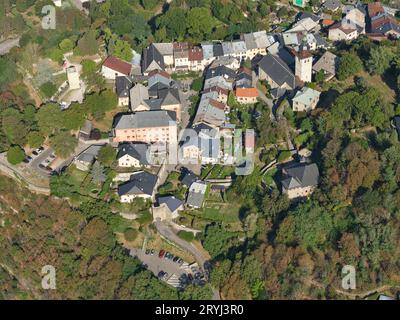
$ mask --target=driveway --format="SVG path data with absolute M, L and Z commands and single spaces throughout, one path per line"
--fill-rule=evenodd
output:
M 207 260 L 207 257 L 204 256 L 202 252 L 198 250 L 195 246 L 188 242 L 187 242 L 180 238 L 174 233 L 169 225 L 162 221 L 155 221 L 154 223 L 160 235 L 164 237 L 168 240 L 176 244 L 176 245 L 192 254 L 195 258 L 199 266 L 203 271 L 204 269 L 204 264 Z

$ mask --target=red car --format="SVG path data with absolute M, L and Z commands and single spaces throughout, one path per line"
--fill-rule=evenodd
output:
M 159 258 L 163 258 L 163 257 L 165 253 L 165 251 L 164 250 L 160 250 L 159 254 Z

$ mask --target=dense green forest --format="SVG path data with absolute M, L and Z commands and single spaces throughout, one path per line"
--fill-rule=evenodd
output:
M 111 226 L 103 219 L 97 216 L 87 217 L 83 211 L 71 209 L 67 202 L 50 197 L 34 195 L 8 178 L 0 176 L 0 295 L 0 299 L 157 299 L 207 299 L 210 295 L 208 289 L 190 287 L 183 292 L 179 292 L 160 281 L 149 271 L 143 269 L 139 260 L 131 257 L 127 251 L 117 244 Z M 42 276 L 41 271 L 44 265 L 53 265 L 56 269 L 56 290 L 42 290 L 41 285 Z

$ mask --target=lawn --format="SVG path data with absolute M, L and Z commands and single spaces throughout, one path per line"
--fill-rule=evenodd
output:
M 240 205 L 233 203 L 228 203 L 218 202 L 220 203 L 212 202 L 208 202 L 208 199 L 203 207 L 204 208 L 188 212 L 188 214 L 200 219 L 206 220 L 217 221 L 228 224 L 233 224 L 240 223 L 239 217 L 239 213 Z
M 235 173 L 235 168 L 234 166 L 216 165 L 214 166 L 213 166 L 211 170 L 207 170 L 207 173 L 210 172 L 208 176 L 206 177 L 209 179 L 224 179 L 230 176 Z
M 339 88 L 344 90 L 354 85 L 355 85 L 354 80 L 357 76 L 358 77 L 362 77 L 366 82 L 368 86 L 376 88 L 381 94 L 384 102 L 390 103 L 394 103 L 396 98 L 396 92 L 391 88 L 390 88 L 382 77 L 378 75 L 370 75 L 367 71 L 362 71 L 355 76 L 348 79 L 339 83 L 335 81 L 328 83 L 334 88 L 336 84 L 341 87 Z

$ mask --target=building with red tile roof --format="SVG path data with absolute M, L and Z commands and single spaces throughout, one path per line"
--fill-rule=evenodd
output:
M 105 78 L 114 80 L 117 76 L 129 76 L 131 72 L 132 68 L 131 64 L 127 62 L 112 56 L 110 56 L 106 58 L 107 59 L 103 62 L 102 69 L 102 73 Z
M 236 88 L 235 93 L 236 98 L 239 103 L 244 104 L 252 104 L 257 102 L 258 94 L 258 92 L 256 88 Z

